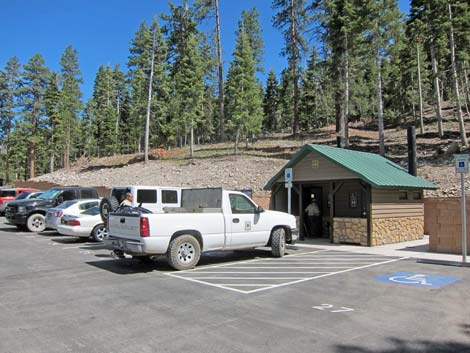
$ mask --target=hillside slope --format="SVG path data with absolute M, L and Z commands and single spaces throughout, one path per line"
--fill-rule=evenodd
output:
M 307 143 L 335 145 L 334 126 L 330 126 L 309 134 L 305 134 L 294 140 L 287 133 L 262 138 L 249 145 L 247 150 L 243 145 L 240 155 L 234 156 L 231 144 L 215 144 L 196 147 L 194 158 L 189 159 L 189 149 L 185 148 L 170 151 L 156 150 L 152 151 L 153 159 L 146 165 L 141 162 L 143 156 L 135 155 L 125 155 L 87 160 L 78 160 L 70 170 L 61 170 L 35 178 L 33 181 L 47 181 L 63 185 L 106 186 L 133 184 L 203 187 L 223 187 L 229 189 L 251 189 L 258 194 L 264 194 L 263 187 L 267 182 L 289 159 L 300 147 Z M 444 150 L 453 142 L 458 140 L 458 127 L 456 121 L 452 116 L 452 109 L 448 109 L 445 124 L 446 137 L 440 140 L 434 131 L 436 125 L 429 120 L 424 134 L 417 136 L 418 156 L 418 175 L 440 186 L 440 190 L 427 192 L 427 196 L 457 196 L 460 190 L 459 177 L 455 175 L 452 156 L 438 158 L 434 155 L 437 150 Z M 390 127 L 385 131 L 387 151 L 387 157 L 406 168 L 407 164 L 406 127 L 402 125 L 398 127 Z M 369 130 L 357 122 L 350 130 L 351 149 L 378 153 L 377 138 L 377 131 Z

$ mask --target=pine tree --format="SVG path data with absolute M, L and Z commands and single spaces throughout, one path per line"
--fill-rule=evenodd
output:
M 60 79 L 61 83 L 61 95 L 60 114 L 64 128 L 63 145 L 64 143 L 63 158 L 63 165 L 66 169 L 70 168 L 70 160 L 72 151 L 74 136 L 74 130 L 77 126 L 78 116 L 82 106 L 81 100 L 82 94 L 79 86 L 83 81 L 81 77 L 81 73 L 79 67 L 77 51 L 68 45 L 60 59 L 61 71 Z
M 261 27 L 259 20 L 259 14 L 257 9 L 254 7 L 247 11 L 245 10 L 242 11 L 241 18 L 238 22 L 239 31 L 242 27 L 248 38 L 248 42 L 249 42 L 253 52 L 253 58 L 255 62 L 256 71 L 263 73 L 264 71 L 263 62 L 264 44 L 262 36 L 262 32 Z
M 50 76 L 47 88 L 46 88 L 44 100 L 45 108 L 45 113 L 48 118 L 47 125 L 48 129 L 47 134 L 50 153 L 49 172 L 51 173 L 55 170 L 56 160 L 56 155 L 61 152 L 62 149 L 60 144 L 63 140 L 64 132 L 63 120 L 61 120 L 61 93 L 58 86 L 58 75 L 54 71 Z
M 175 130 L 181 146 L 189 134 L 190 140 L 190 156 L 193 157 L 194 147 L 194 132 L 198 125 L 203 121 L 204 113 L 204 85 L 205 65 L 200 50 L 200 35 L 197 30 L 193 15 L 185 1 L 181 6 L 176 6 L 170 3 L 170 15 L 161 16 L 167 21 L 165 28 L 168 35 L 169 49 L 172 60 L 170 72 L 172 87 L 172 100 L 170 108 L 170 113 L 172 120 L 173 132 Z
M 21 66 L 17 57 L 13 57 L 6 63 L 4 71 L 0 71 L 0 123 L 1 129 L 0 136 L 3 141 L 5 155 L 4 178 L 6 183 L 8 183 L 10 179 L 10 165 L 9 150 L 11 143 L 11 135 L 15 114 L 15 109 L 18 105 L 18 100 L 19 90 L 21 86 L 21 77 L 20 68 Z
M 293 90 L 292 133 L 296 136 L 299 132 L 300 127 L 299 114 L 299 65 L 302 57 L 302 53 L 307 50 L 307 44 L 302 34 L 310 23 L 310 21 L 305 0 L 273 0 L 272 8 L 280 11 L 273 17 L 273 23 L 274 27 L 282 31 L 284 35 L 286 45 L 281 54 L 288 56 L 289 67 L 292 72 L 291 79 Z
M 24 66 L 24 71 L 22 76 L 23 80 L 22 86 L 20 90 L 22 114 L 22 128 L 27 132 L 28 152 L 27 154 L 29 162 L 29 178 L 35 177 L 35 167 L 37 146 L 41 139 L 41 126 L 44 114 L 44 94 L 48 83 L 49 71 L 45 64 L 43 57 L 39 54 L 34 54 Z
M 237 43 L 233 55 L 234 59 L 230 66 L 226 87 L 227 91 L 227 102 L 226 106 L 231 128 L 235 134 L 234 154 L 238 154 L 238 150 L 240 138 L 243 136 L 247 139 L 257 133 L 261 130 L 263 116 L 262 105 L 262 92 L 255 76 L 256 67 L 252 48 L 248 36 L 242 28 L 238 31 Z
M 279 114 L 278 110 L 279 100 L 278 83 L 276 75 L 274 71 L 270 70 L 267 80 L 263 103 L 264 111 L 264 122 L 263 126 L 267 131 L 272 132 L 276 131 L 278 126 Z

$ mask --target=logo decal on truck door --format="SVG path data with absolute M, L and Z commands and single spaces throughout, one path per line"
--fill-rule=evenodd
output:
M 247 231 L 251 230 L 251 221 L 245 221 L 245 231 Z

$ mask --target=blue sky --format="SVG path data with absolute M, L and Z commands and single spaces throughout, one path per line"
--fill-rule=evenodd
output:
M 77 50 L 84 81 L 82 88 L 84 98 L 88 98 L 92 91 L 94 78 L 99 65 L 109 64 L 113 66 L 119 63 L 125 70 L 131 40 L 140 23 L 145 20 L 150 23 L 153 17 L 162 13 L 168 13 L 168 2 L 164 0 L 78 0 L 74 1 L 60 0 L 32 0 L 26 1 L 0 0 L 2 19 L 0 23 L 0 69 L 13 56 L 17 56 L 23 65 L 36 53 L 42 54 L 50 70 L 58 70 L 60 57 L 67 46 L 71 45 Z M 283 44 L 282 34 L 271 26 L 271 20 L 274 13 L 271 7 L 271 0 L 219 0 L 221 17 L 223 58 L 226 68 L 229 63 L 235 42 L 235 30 L 242 10 L 256 6 L 259 12 L 265 46 L 264 53 L 264 64 L 267 73 L 272 67 L 278 74 L 286 65 L 286 60 L 279 54 Z M 407 14 L 409 0 L 399 0 L 400 9 Z M 264 82 L 264 76 L 259 78 Z M 173 2 L 179 4 L 179 0 Z

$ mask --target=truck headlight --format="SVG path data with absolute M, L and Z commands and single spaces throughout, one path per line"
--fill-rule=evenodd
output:
M 25 213 L 25 207 L 23 206 L 18 206 L 17 209 L 17 213 Z

